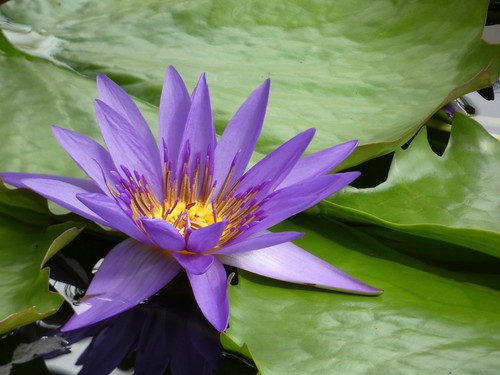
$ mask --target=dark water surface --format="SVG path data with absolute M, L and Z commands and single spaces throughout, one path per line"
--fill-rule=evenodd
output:
M 51 269 L 52 284 L 67 300 L 56 314 L 44 320 L 21 328 L 0 337 L 0 375 L 17 374 L 58 374 L 62 375 L 85 374 L 97 375 L 104 374 L 172 374 L 177 375 L 190 374 L 256 374 L 257 370 L 253 363 L 235 354 L 225 351 L 220 343 L 220 334 L 209 324 L 196 305 L 186 276 L 182 273 L 159 293 L 143 303 L 123 313 L 87 327 L 62 334 L 58 329 L 74 314 L 70 304 L 76 304 L 88 285 L 95 265 L 115 243 L 91 234 L 85 234 L 53 258 L 48 265 Z

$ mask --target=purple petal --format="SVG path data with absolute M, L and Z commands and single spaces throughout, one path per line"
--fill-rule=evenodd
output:
M 290 231 L 288 232 L 280 232 L 274 233 L 266 231 L 263 234 L 252 237 L 242 241 L 236 241 L 236 243 L 225 246 L 220 249 L 216 251 L 216 254 L 231 254 L 256 250 L 273 246 L 286 242 L 292 241 L 304 235 L 304 233 Z
M 206 273 L 200 275 L 196 275 L 189 272 L 187 274 L 191 284 L 195 298 L 202 312 L 207 319 L 215 328 L 221 332 L 227 328 L 229 317 L 229 304 L 227 290 L 227 279 L 224 267 L 218 259 L 214 259 L 212 266 L 208 269 Z
M 199 229 L 193 230 L 190 234 L 188 238 L 187 245 L 187 250 L 198 253 L 203 253 L 208 252 L 214 249 L 217 245 L 224 230 L 227 225 L 227 221 L 222 221 Z
M 101 191 L 95 184 L 90 181 L 76 178 L 38 174 L 11 172 L 2 172 L 0 176 L 6 183 L 19 188 L 27 188 L 58 204 L 68 210 L 88 219 L 107 226 L 109 225 L 106 220 L 100 217 L 83 204 L 77 197 L 78 194 L 87 193 L 95 193 L 99 194 Z
M 182 250 L 186 249 L 186 242 L 184 238 L 174 226 L 168 222 L 164 220 L 160 219 L 151 219 L 145 218 L 141 220 L 145 228 L 148 235 L 157 246 L 165 250 L 174 251 Z
M 291 243 L 286 243 L 280 245 L 249 252 L 220 256 L 219 259 L 225 264 L 240 268 L 260 275 L 284 281 L 357 294 L 373 295 L 377 295 L 383 292 L 366 284 L 338 269 L 321 259 L 316 257 L 303 249 Z
M 358 172 L 347 172 L 345 173 L 333 174 L 316 177 L 300 183 L 277 190 L 269 200 L 261 205 L 261 210 L 265 217 L 262 221 L 253 226 L 239 238 L 245 238 L 268 228 L 310 207 L 318 203 L 322 200 L 330 196 L 347 185 L 361 174 Z
M 235 160 L 232 176 L 229 185 L 230 186 L 244 173 L 252 154 L 261 131 L 265 116 L 269 96 L 270 84 L 269 78 L 258 88 L 252 93 L 239 109 L 227 126 L 218 143 L 215 153 L 214 180 L 219 182 L 215 193 L 216 195 L 225 179 L 231 167 L 233 160 Z M 238 155 L 237 159 L 234 158 Z
M 139 241 L 152 244 L 151 240 L 144 234 L 134 222 L 132 218 L 125 213 L 115 200 L 104 195 L 100 194 L 78 194 L 77 197 L 84 205 L 101 217 L 108 223 L 107 225 L 114 229 L 127 234 Z
M 269 154 L 248 171 L 242 178 L 237 188 L 235 189 L 234 194 L 242 193 L 255 186 L 265 181 L 269 181 L 265 188 L 258 195 L 261 197 L 265 196 L 280 184 L 296 163 L 305 150 L 314 135 L 315 129 L 309 129 L 299 134 L 282 145 Z
M 159 118 L 159 143 L 161 160 L 165 160 L 163 141 L 167 148 L 168 154 L 166 160 L 173 162 L 173 170 L 176 170 L 176 163 L 179 153 L 179 149 L 184 131 L 191 103 L 191 99 L 184 83 L 178 72 L 171 66 L 167 70 L 160 101 Z
M 308 204 L 313 205 L 328 197 L 346 186 L 357 178 L 362 173 L 356 171 L 324 175 L 311 178 L 307 180 L 275 191 L 268 201 L 261 206 L 268 211 L 278 210 L 284 208 L 285 208 L 287 199 L 299 198 L 309 202 Z
M 192 176 L 195 167 L 197 158 L 199 158 L 200 164 L 200 170 L 204 172 L 207 154 L 213 161 L 213 154 L 216 143 L 216 139 L 212 116 L 210 100 L 209 89 L 206 81 L 205 74 L 202 74 L 194 91 L 192 97 L 192 103 L 186 121 L 186 125 L 181 143 L 182 146 L 179 154 L 178 167 L 181 167 L 189 148 L 190 160 L 190 167 L 189 171 Z M 201 174 L 201 179 L 204 177 Z
M 103 148 L 102 146 L 92 139 L 82 134 L 55 126 L 52 129 L 55 136 L 60 144 L 78 165 L 95 183 L 106 195 L 111 195 L 105 181 L 109 181 L 113 186 L 114 177 L 109 172 L 116 169 L 108 151 Z
M 279 186 L 280 189 L 300 182 L 312 177 L 315 177 L 326 174 L 338 165 L 350 155 L 355 149 L 358 143 L 357 141 L 349 141 L 301 158 Z
M 172 252 L 172 254 L 182 267 L 188 272 L 195 275 L 200 275 L 206 272 L 210 268 L 214 261 L 215 257 L 210 255 L 205 255 L 185 254 L 178 252 Z
M 160 160 L 159 151 L 153 136 L 148 128 L 150 137 L 144 137 L 135 125 L 131 123 L 116 111 L 100 100 L 95 100 L 96 115 L 103 138 L 115 164 L 116 170 L 120 170 L 120 166 L 126 166 L 132 173 L 136 171 L 141 175 L 145 176 L 152 190 L 157 197 L 163 197 L 163 185 L 162 166 Z
M 154 248 L 131 239 L 127 239 L 116 246 L 109 252 L 92 281 L 81 304 L 76 308 L 76 313 L 62 329 L 62 331 L 67 331 L 90 325 L 129 309 L 157 292 L 175 277 L 182 268 L 167 252 Z
M 148 145 L 155 142 L 154 138 L 147 123 L 141 113 L 136 104 L 124 90 L 109 78 L 103 74 L 98 74 L 96 79 L 99 99 L 105 103 L 117 113 L 127 120 L 128 123 L 132 125 L 142 141 L 146 145 Z

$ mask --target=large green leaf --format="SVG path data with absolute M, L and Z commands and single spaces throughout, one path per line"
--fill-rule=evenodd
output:
M 16 0 L 3 5 L 1 9 L 12 22 L 4 25 L 5 32 L 18 48 L 71 67 L 84 74 L 95 75 L 99 70 L 109 74 L 132 93 L 154 104 L 158 102 L 163 73 L 168 64 L 176 65 L 192 88 L 200 71 L 207 71 L 212 90 L 217 127 L 220 131 L 249 92 L 267 77 L 273 77 L 273 87 L 267 122 L 259 150 L 267 153 L 284 140 L 309 127 L 316 127 L 319 132 L 310 150 L 318 150 L 349 139 L 359 139 L 362 145 L 350 159 L 349 165 L 392 151 L 411 137 L 432 112 L 457 95 L 490 84 L 499 74 L 500 46 L 487 45 L 481 39 L 488 1 L 441 0 L 429 2 L 360 1 L 340 0 L 323 2 L 298 0 L 241 2 L 237 0 L 211 1 L 181 1 L 147 0 L 137 4 L 118 0 L 96 1 Z M 49 92 L 53 92 L 62 86 L 56 81 Z
M 0 171 L 24 171 L 72 176 L 83 174 L 59 145 L 51 131 L 51 125 L 55 124 L 81 132 L 99 140 L 101 136 L 95 119 L 93 101 L 97 94 L 94 80 L 86 78 L 42 60 L 0 53 L 0 79 L 2 86 L 0 93 L 0 136 L 2 140 L 0 151 Z M 152 126 L 156 123 L 157 109 L 144 103 L 139 103 L 141 109 Z M 3 51 L 9 49 L 5 39 L 3 46 L 0 33 L 0 46 Z
M 450 143 L 442 157 L 437 156 L 430 148 L 424 130 L 415 138 L 407 150 L 400 150 L 396 152 L 387 181 L 374 188 L 360 189 L 345 189 L 320 205 L 324 212 L 351 221 L 373 224 L 412 234 L 436 239 L 471 248 L 500 258 L 500 195 L 500 143 L 473 120 L 463 115 L 456 115 L 453 122 Z
M 228 338 L 239 345 L 246 344 L 251 354 L 262 374 L 492 374 L 496 374 L 500 365 L 500 291 L 480 286 L 481 275 L 452 272 L 426 265 L 396 252 L 356 230 L 318 218 L 313 222 L 305 216 L 282 225 L 278 229 L 295 230 L 307 230 L 307 235 L 296 243 L 359 278 L 386 291 L 379 297 L 355 296 L 318 290 L 274 281 L 243 272 L 239 272 L 239 285 L 230 288 L 231 316 Z M 500 287 L 500 278 L 497 274 L 493 279 Z M 229 340 L 225 340 L 228 347 L 234 349 Z
M 49 268 L 42 268 L 47 260 L 76 236 L 80 231 L 82 226 L 71 222 L 49 226 L 49 222 L 46 209 L 44 215 L 40 206 L 40 198 L 29 192 L 21 190 L 10 191 L 1 185 L 0 190 L 0 293 L 2 300 L 0 307 L 0 334 L 45 317 L 57 311 L 63 301 L 63 297 L 58 294 L 48 290 Z M 28 207 L 31 200 L 33 207 Z

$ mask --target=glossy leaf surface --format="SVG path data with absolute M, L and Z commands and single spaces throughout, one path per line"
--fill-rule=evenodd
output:
M 23 191 L 9 191 L 2 187 L 0 193 L 0 293 L 2 300 L 0 307 L 0 334 L 43 318 L 55 312 L 63 302 L 63 297 L 56 293 L 48 290 L 49 268 L 42 268 L 47 259 L 73 239 L 80 231 L 82 227 L 70 222 L 49 226 L 49 216 L 26 209 L 26 204 L 31 200 L 35 207 L 40 201 L 34 194 Z
M 500 258 L 500 234 L 499 230 L 500 210 L 500 143 L 483 129 L 479 124 L 463 115 L 457 115 L 453 122 L 450 144 L 441 158 L 430 149 L 424 130 L 415 138 L 407 150 L 399 150 L 394 157 L 387 181 L 374 188 L 366 189 L 346 189 L 322 204 L 322 208 L 327 215 L 335 215 L 345 220 L 373 224 L 404 232 L 447 242 L 471 248 Z
M 372 238 L 357 231 L 330 221 L 312 221 L 306 216 L 280 226 L 288 230 L 307 229 L 307 235 L 296 243 L 361 279 L 386 291 L 380 297 L 363 297 L 328 292 L 276 282 L 243 272 L 239 272 L 239 285 L 230 288 L 231 313 L 230 328 L 226 334 L 239 345 L 245 344 L 262 374 L 336 373 L 359 374 L 402 373 L 431 373 L 494 374 L 500 364 L 499 353 L 500 306 L 499 275 L 494 278 L 497 290 L 479 285 L 482 277 L 474 274 L 456 273 L 430 266 L 398 253 Z
M 485 44 L 481 38 L 488 2 L 436 1 L 426 3 L 381 1 L 368 3 L 339 0 L 320 3 L 313 1 L 226 1 L 186 2 L 150 0 L 137 4 L 125 4 L 118 0 L 102 2 L 90 1 L 55 2 L 48 0 L 34 2 L 18 0 L 5 4 L 1 9 L 13 23 L 4 25 L 7 35 L 14 44 L 28 53 L 67 65 L 79 72 L 94 77 L 99 71 L 108 74 L 131 93 L 157 105 L 164 72 L 168 65 L 175 65 L 193 88 L 199 73 L 206 70 L 212 91 L 218 130 L 222 129 L 250 91 L 268 77 L 272 77 L 272 94 L 263 137 L 258 149 L 265 153 L 304 129 L 315 127 L 319 131 L 310 151 L 322 149 L 343 141 L 359 139 L 362 146 L 350 159 L 349 165 L 392 151 L 411 137 L 431 114 L 453 97 L 489 84 L 498 76 L 500 47 Z

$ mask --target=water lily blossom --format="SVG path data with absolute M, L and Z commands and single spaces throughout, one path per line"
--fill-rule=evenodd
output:
M 98 96 L 95 105 L 97 119 L 106 148 L 84 135 L 54 126 L 53 131 L 60 144 L 91 180 L 36 174 L 8 172 L 0 174 L 6 183 L 29 189 L 88 219 L 122 232 L 130 237 L 114 247 L 105 258 L 75 314 L 63 329 L 71 330 L 92 324 L 129 309 L 156 293 L 184 269 L 200 309 L 211 324 L 221 332 L 228 327 L 229 309 L 225 264 L 276 279 L 358 294 L 380 294 L 381 291 L 359 281 L 290 242 L 303 234 L 296 232 L 268 232 L 268 228 L 314 205 L 358 178 L 359 172 L 327 174 L 356 148 L 357 141 L 350 141 L 301 158 L 314 134 L 314 128 L 304 131 L 277 148 L 248 170 L 248 164 L 262 127 L 269 95 L 270 81 L 266 81 L 249 96 L 229 123 L 218 141 L 215 133 L 208 87 L 204 73 L 190 96 L 182 79 L 173 67 L 168 67 L 162 93 L 159 114 L 159 133 L 157 142 L 135 103 L 119 86 L 101 73 L 97 78 Z

